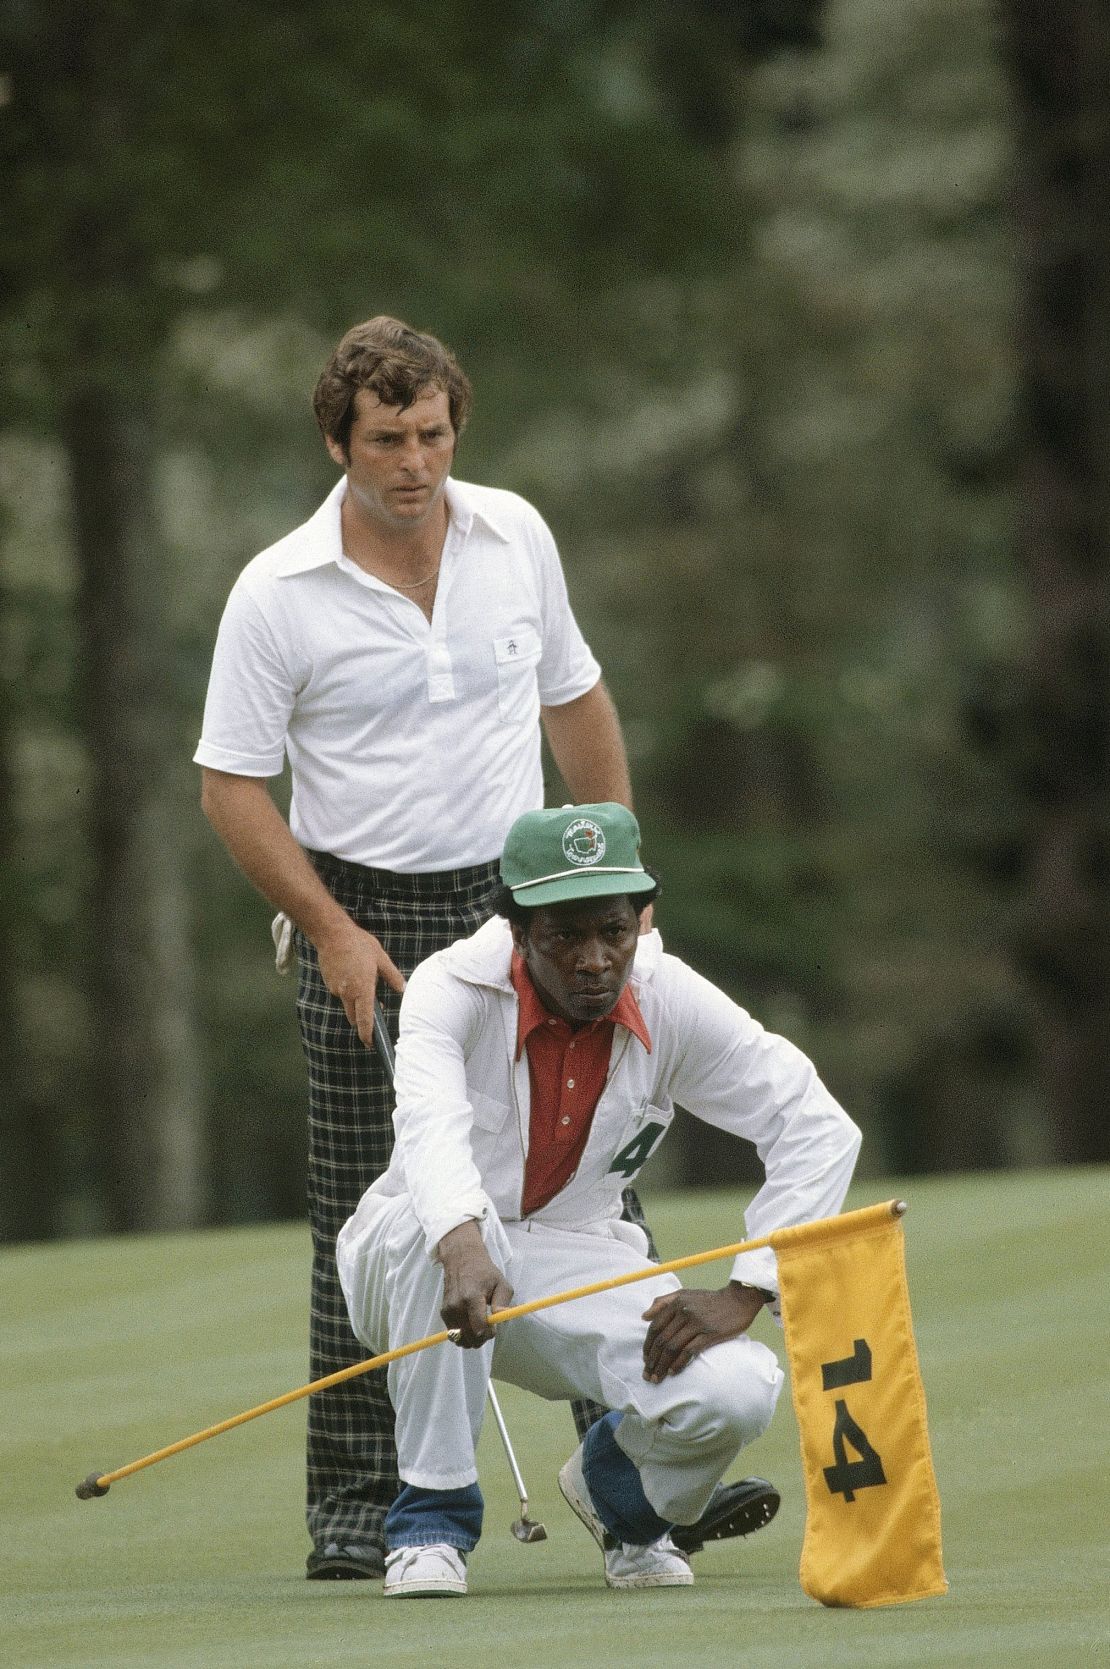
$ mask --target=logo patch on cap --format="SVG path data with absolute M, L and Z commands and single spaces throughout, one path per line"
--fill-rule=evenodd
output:
M 588 818 L 581 818 L 569 824 L 562 837 L 562 851 L 568 862 L 579 867 L 592 865 L 600 862 L 606 851 L 605 837 L 600 825 Z

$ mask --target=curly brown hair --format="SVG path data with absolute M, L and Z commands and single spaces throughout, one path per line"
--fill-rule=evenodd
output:
M 406 410 L 428 388 L 439 388 L 448 395 L 451 421 L 456 437 L 463 432 L 472 404 L 471 385 L 450 350 L 434 336 L 415 331 L 401 321 L 382 314 L 352 328 L 340 340 L 321 373 L 313 395 L 313 409 L 324 437 L 339 444 L 347 456 L 357 393 L 361 388 L 373 392 L 383 404 Z

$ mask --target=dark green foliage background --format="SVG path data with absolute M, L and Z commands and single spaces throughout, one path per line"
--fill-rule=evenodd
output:
M 627 729 L 647 854 L 666 878 L 660 921 L 669 944 L 808 1051 L 866 1132 L 865 1168 L 928 1171 L 1095 1158 L 1105 1149 L 1065 1128 L 1043 1071 L 1037 1003 L 1020 945 L 1031 816 L 1006 730 L 1025 676 L 1035 610 L 1017 548 L 1020 359 L 1012 101 L 996 8 L 964 0 L 682 7 L 638 0 L 403 7 L 111 0 L 11 4 L 1 14 L 0 152 L 9 190 L 0 253 L 8 298 L 0 313 L 9 402 L 0 435 L 2 714 L 0 745 L 5 1107 L 0 1231 L 23 1238 L 120 1224 L 98 1155 L 130 1117 L 163 1127 L 164 1086 L 119 1103 L 104 1088 L 96 823 L 105 795 L 95 759 L 115 751 L 123 782 L 156 778 L 159 829 L 139 944 L 173 944 L 173 971 L 145 982 L 170 1017 L 190 1222 L 229 1223 L 300 1214 L 304 1108 L 290 989 L 272 973 L 266 911 L 203 824 L 191 764 L 218 615 L 233 577 L 254 552 L 309 514 L 334 477 L 311 420 L 308 395 L 332 340 L 356 318 L 393 311 L 454 344 L 478 392 L 457 472 L 527 493 L 556 529 L 578 614 L 609 678 Z M 148 505 L 128 536 L 136 728 L 106 733 L 88 694 L 88 551 L 74 535 L 72 480 L 89 390 L 132 430 Z M 673 1143 L 666 1181 L 718 1180 L 735 1158 L 691 1124 Z M 139 1222 L 176 1220 L 144 1201 Z

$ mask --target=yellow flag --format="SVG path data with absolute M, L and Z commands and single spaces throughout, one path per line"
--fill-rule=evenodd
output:
M 785 1335 L 804 1466 L 807 1514 L 799 1580 L 806 1593 L 828 1606 L 875 1607 L 946 1593 L 941 1551 L 939 1498 L 930 1454 L 925 1403 L 909 1309 L 900 1201 L 773 1233 L 770 1241 L 777 1255 Z

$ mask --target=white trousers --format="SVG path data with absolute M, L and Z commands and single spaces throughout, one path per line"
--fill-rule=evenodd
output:
M 490 1376 L 554 1401 L 587 1397 L 623 1414 L 615 1439 L 638 1468 L 647 1499 L 661 1518 L 676 1523 L 694 1523 L 740 1448 L 760 1435 L 770 1422 L 784 1378 L 772 1351 L 746 1336 L 712 1346 L 676 1375 L 652 1385 L 643 1378 L 644 1311 L 655 1297 L 679 1289 L 678 1279 L 668 1273 L 512 1320 L 496 1329 L 495 1339 L 478 1351 L 443 1344 L 394 1362 L 388 1368 L 388 1387 L 395 1411 L 399 1474 L 405 1482 L 429 1489 L 457 1489 L 477 1480 L 475 1453 Z M 363 1212 L 344 1227 L 336 1249 L 339 1272 L 355 1335 L 375 1355 L 442 1329 L 442 1270 L 428 1255 L 407 1196 L 381 1200 L 369 1220 Z M 650 1267 L 641 1230 L 620 1222 L 583 1229 L 556 1228 L 531 1221 L 503 1224 L 493 1213 L 482 1227 L 487 1249 L 514 1289 L 514 1304 Z

